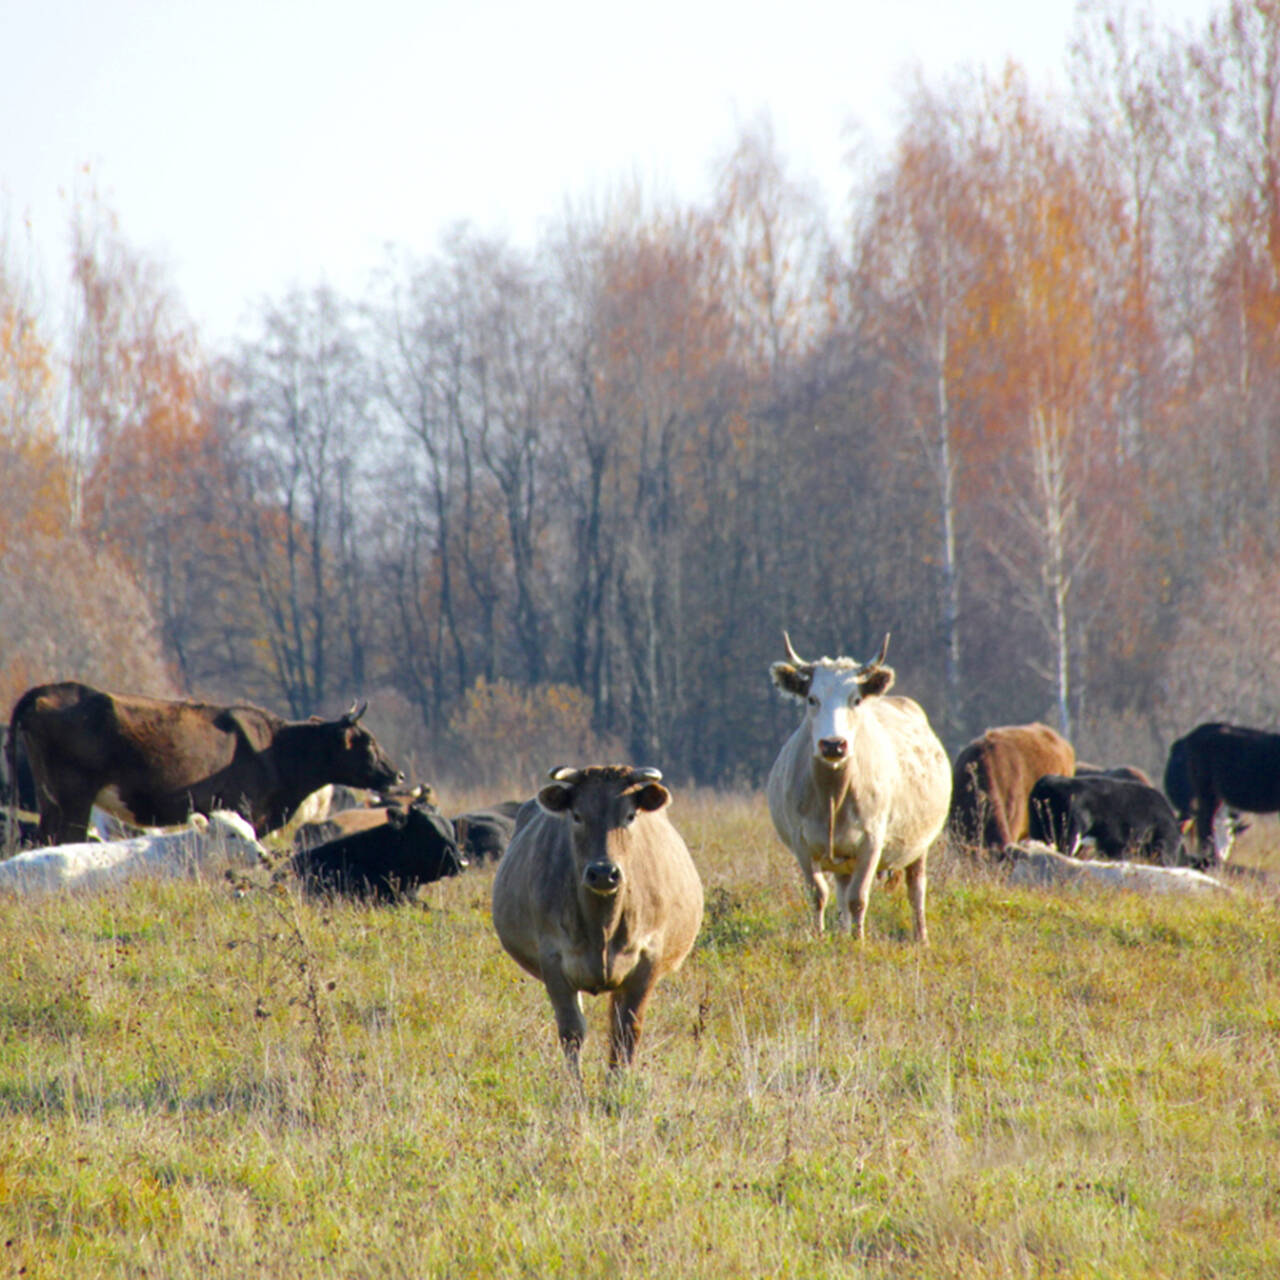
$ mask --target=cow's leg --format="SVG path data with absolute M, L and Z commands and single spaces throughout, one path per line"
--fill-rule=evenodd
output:
M 1234 841 L 1234 826 L 1230 812 L 1226 805 L 1219 805 L 1211 823 L 1214 864 L 1221 865 L 1229 859 Z
M 40 812 L 39 835 L 42 843 L 48 845 L 84 842 L 88 837 L 88 828 L 91 815 L 93 795 L 86 790 L 66 789 L 56 798 L 42 790 L 39 796 Z
M 557 961 L 548 962 L 544 960 L 542 967 L 543 978 L 555 1015 L 560 1043 L 567 1062 L 575 1077 L 581 1078 L 579 1056 L 586 1032 L 586 1023 L 582 1011 L 580 993 L 565 980 Z
M 927 883 L 927 855 L 923 854 L 905 868 L 906 889 L 912 913 L 914 935 L 916 942 L 923 946 L 928 946 L 928 938 L 925 911 L 925 903 Z
M 825 924 L 825 913 L 830 894 L 830 886 L 826 877 L 812 862 L 808 857 L 803 855 L 797 858 L 800 865 L 802 877 L 806 883 L 814 909 L 814 922 L 815 932 L 819 935 L 823 935 Z
M 841 926 L 861 942 L 865 937 L 865 916 L 872 886 L 880 860 L 880 852 L 878 847 L 867 860 L 851 875 L 836 875 Z
M 631 1065 L 640 1038 L 644 1013 L 655 984 L 652 966 L 643 960 L 628 978 L 624 985 L 613 992 L 611 999 L 611 1035 L 609 1065 L 611 1071 Z
M 1195 817 L 1197 848 L 1202 861 L 1212 866 L 1217 860 L 1217 851 L 1214 830 L 1220 805 L 1217 799 L 1206 791 L 1197 794 L 1193 802 Z

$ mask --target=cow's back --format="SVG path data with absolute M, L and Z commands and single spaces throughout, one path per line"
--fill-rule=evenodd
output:
M 1197 727 L 1185 740 L 1188 773 L 1196 803 L 1209 807 L 1221 802 L 1247 812 L 1263 813 L 1280 811 L 1280 735 L 1263 730 L 1226 724 L 1208 724 Z
M 37 687 L 27 692 L 14 709 L 13 722 L 24 735 L 35 766 L 72 768 L 84 774 L 126 778 L 134 767 L 152 775 L 159 761 L 162 770 L 182 779 L 197 779 L 229 764 L 237 751 L 237 735 L 215 725 L 217 709 L 197 703 L 167 701 L 140 696 L 116 696 L 73 681 Z

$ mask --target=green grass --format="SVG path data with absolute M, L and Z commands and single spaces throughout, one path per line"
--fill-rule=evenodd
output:
M 673 816 L 688 838 L 708 890 L 707 922 L 698 949 L 655 995 L 635 1072 L 611 1082 L 604 1071 L 606 1001 L 589 998 L 584 1097 L 562 1067 L 546 995 L 501 952 L 488 920 L 489 869 L 428 890 L 421 905 L 391 909 L 316 905 L 265 889 L 237 898 L 225 884 L 139 884 L 98 896 L 0 902 L 0 1275 L 217 1277 L 548 1276 L 1239 1277 L 1280 1275 L 1280 923 L 1274 901 L 1252 888 L 1214 902 L 1021 891 L 937 858 L 930 887 L 930 950 L 912 946 L 904 892 L 874 893 L 862 950 L 840 936 L 812 937 L 795 864 L 774 838 L 761 800 L 678 794 Z

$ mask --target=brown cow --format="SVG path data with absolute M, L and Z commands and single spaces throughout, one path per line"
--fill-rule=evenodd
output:
M 693 946 L 703 915 L 703 888 L 688 849 L 664 811 L 671 798 L 657 770 L 614 765 L 557 769 L 537 796 L 539 811 L 517 830 L 497 870 L 492 891 L 492 919 L 503 946 L 524 969 L 544 983 L 554 1010 L 561 1044 L 571 1069 L 580 1079 L 579 1054 L 586 1030 L 579 993 L 611 992 L 610 1069 L 631 1064 L 638 1043 L 645 1009 L 657 980 L 679 967 Z
M 954 763 L 951 807 L 948 824 L 953 839 L 962 846 L 996 852 L 1027 837 L 1029 826 L 1029 797 L 1036 780 L 1047 774 L 1071 776 L 1075 769 L 1075 749 L 1049 726 L 1038 723 L 991 728 L 961 749 Z
M 307 795 L 329 781 L 362 788 L 384 788 L 401 778 L 368 730 L 358 724 L 363 706 L 333 721 L 288 722 L 249 704 L 223 706 L 109 694 L 75 682 L 37 686 L 23 695 L 14 707 L 10 733 L 22 735 L 37 785 L 42 842 L 56 844 L 84 840 L 93 804 L 141 827 L 184 824 L 193 812 L 207 814 L 221 807 L 246 816 L 259 836 L 283 826 Z

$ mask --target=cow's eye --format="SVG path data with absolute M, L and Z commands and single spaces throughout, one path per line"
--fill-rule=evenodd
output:
M 812 707 L 817 707 L 819 704 L 819 700 L 817 696 L 811 693 L 807 698 L 808 705 Z
M 630 825 L 635 821 L 636 815 L 636 811 L 632 810 L 627 813 L 624 818 L 624 825 Z
M 582 821 L 582 817 L 578 811 L 574 810 L 571 813 L 572 820 L 574 824 L 581 825 Z

